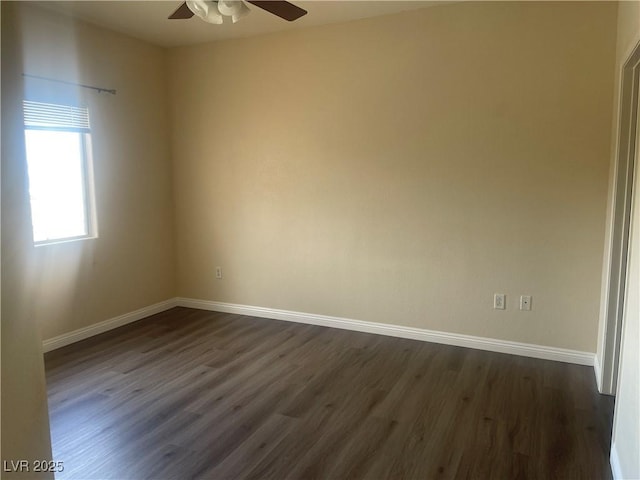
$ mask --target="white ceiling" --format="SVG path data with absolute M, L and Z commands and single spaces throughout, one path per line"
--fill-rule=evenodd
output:
M 357 0 L 353 1 L 337 0 L 329 1 L 325 0 L 297 1 L 292 2 L 308 11 L 308 14 L 293 22 L 288 22 L 250 4 L 251 13 L 236 24 L 210 25 L 196 17 L 186 20 L 168 20 L 168 16 L 181 5 L 182 0 L 148 0 L 146 1 L 41 1 L 35 2 L 46 8 L 55 10 L 160 46 L 173 47 L 233 38 L 244 37 L 274 32 L 342 22 L 423 8 L 447 2 L 415 0 L 411 1 L 397 0 L 386 1 L 376 0 Z

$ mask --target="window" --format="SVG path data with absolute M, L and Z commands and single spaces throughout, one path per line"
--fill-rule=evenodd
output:
M 93 202 L 90 157 L 90 134 L 88 108 L 84 107 L 25 101 L 23 102 L 25 125 L 25 137 L 34 244 L 42 244 L 94 237 L 96 232 Z

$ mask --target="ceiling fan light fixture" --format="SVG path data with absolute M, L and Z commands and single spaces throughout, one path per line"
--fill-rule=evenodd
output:
M 218 11 L 214 2 L 203 0 L 187 0 L 186 2 L 187 6 L 192 12 L 203 20 L 209 23 L 216 24 L 223 24 L 223 18 Z
M 218 11 L 223 15 L 231 17 L 233 23 L 235 23 L 241 18 L 247 15 L 251 10 L 246 6 L 242 0 L 218 0 L 217 5 Z
M 218 0 L 217 4 L 219 12 L 223 15 L 230 16 L 235 14 L 239 9 L 239 2 L 235 0 Z
M 237 12 L 232 15 L 232 22 L 235 23 L 240 19 L 248 15 L 251 11 L 243 1 L 239 0 L 239 7 Z
M 231 18 L 232 22 L 235 23 L 241 18 L 251 12 L 246 3 L 249 3 L 278 17 L 289 22 L 294 21 L 307 14 L 307 11 L 285 0 L 187 0 L 182 3 L 168 18 L 172 20 L 177 19 L 187 19 L 191 18 L 195 15 L 208 22 L 219 24 L 223 23 L 223 15 Z
M 201 18 L 205 17 L 207 14 L 209 9 L 209 5 L 203 0 L 187 0 L 186 3 L 187 7 L 196 15 Z
M 223 22 L 223 17 L 217 12 L 215 8 L 211 8 L 208 14 L 203 20 L 209 23 L 214 24 L 222 24 Z

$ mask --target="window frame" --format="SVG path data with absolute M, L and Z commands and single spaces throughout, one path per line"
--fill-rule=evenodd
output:
M 39 240 L 35 240 L 35 235 L 32 200 L 31 195 L 31 179 L 28 175 L 29 203 L 31 220 L 32 240 L 35 247 L 94 239 L 98 238 L 98 230 L 96 210 L 91 133 L 88 123 L 88 106 L 81 106 L 47 102 L 36 102 L 25 99 L 23 103 L 23 111 L 26 102 L 47 104 L 62 107 L 81 108 L 86 110 L 87 122 L 87 128 L 59 125 L 54 126 L 34 125 L 27 125 L 26 118 L 23 127 L 25 146 L 25 160 L 28 174 L 29 167 L 29 160 L 26 146 L 27 142 L 26 134 L 28 130 L 75 133 L 79 135 L 80 170 L 84 223 L 86 234 Z

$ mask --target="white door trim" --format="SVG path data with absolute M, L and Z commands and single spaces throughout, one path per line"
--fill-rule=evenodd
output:
M 611 222 L 607 227 L 610 233 L 610 241 L 606 247 L 603 281 L 604 330 L 599 350 L 601 354 L 598 384 L 601 393 L 614 395 L 616 391 L 624 305 L 632 195 L 635 161 L 637 149 L 639 111 L 638 102 L 640 91 L 640 43 L 632 51 L 622 68 L 621 78 L 619 126 L 614 169 L 614 178 Z

